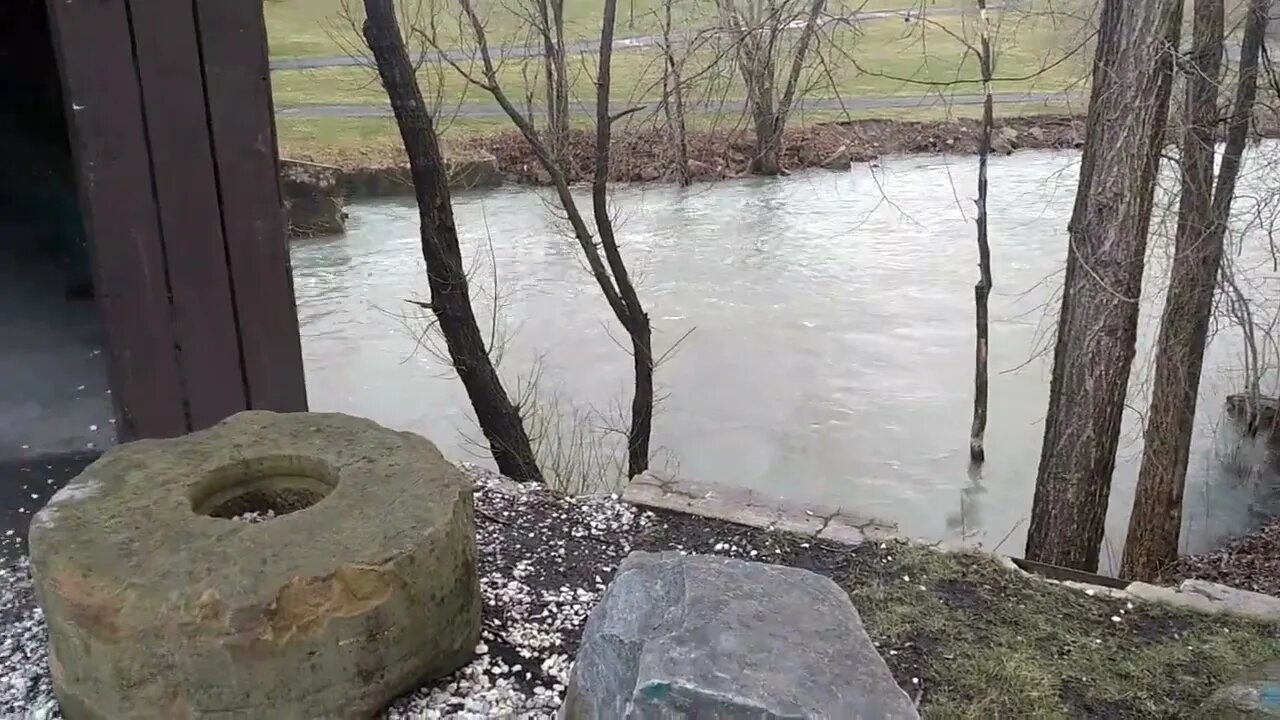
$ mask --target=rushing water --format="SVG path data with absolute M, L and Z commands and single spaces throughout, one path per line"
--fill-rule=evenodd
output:
M 907 535 L 1021 549 L 1042 438 L 1057 300 L 1079 155 L 1071 152 L 1023 152 L 991 163 L 991 243 L 996 287 L 992 305 L 990 417 L 986 464 L 979 477 L 968 473 L 967 450 L 973 378 L 974 160 L 967 157 L 911 157 L 837 173 L 727 182 L 684 189 L 663 186 L 619 188 L 615 195 L 625 253 L 638 275 L 660 350 L 686 337 L 658 373 L 663 400 L 655 426 L 655 440 L 681 475 L 800 500 L 819 501 L 896 524 Z M 392 426 L 425 433 L 456 459 L 473 458 L 474 427 L 461 386 L 442 363 L 415 341 L 424 324 L 405 300 L 426 293 L 414 206 L 409 201 L 356 204 L 346 237 L 297 243 L 292 255 L 312 407 L 362 414 Z M 630 362 L 619 345 L 623 337 L 545 194 L 520 188 L 454 198 L 465 254 L 476 262 L 475 293 L 487 323 L 496 266 L 506 376 L 515 380 L 540 358 L 542 387 L 564 391 L 577 405 L 606 412 L 627 405 Z M 1223 330 L 1209 349 L 1187 499 L 1188 549 L 1200 549 L 1251 524 L 1270 493 L 1223 458 L 1222 399 L 1240 388 L 1240 334 Z M 1119 547 L 1140 459 L 1140 424 L 1130 411 L 1114 480 L 1109 529 L 1111 553 Z M 1149 283 L 1131 405 L 1141 409 L 1161 291 Z M 1238 260 L 1256 284 L 1273 282 L 1270 256 L 1261 248 Z M 1148 265 L 1152 281 L 1167 264 L 1168 248 L 1155 242 Z M 1248 176 L 1245 193 L 1271 180 Z

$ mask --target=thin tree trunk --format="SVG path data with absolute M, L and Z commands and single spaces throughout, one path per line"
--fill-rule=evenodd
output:
M 988 233 L 987 197 L 988 191 L 988 161 L 990 156 L 993 127 L 993 97 L 991 85 L 993 68 L 986 0 L 978 0 L 981 29 L 981 69 L 985 96 L 979 158 L 977 213 L 976 219 L 980 277 L 974 288 L 976 332 L 975 353 L 974 403 L 970 442 L 970 463 L 979 464 L 985 461 L 984 439 L 988 413 L 989 316 L 988 299 L 993 283 L 992 279 Z
M 1176 560 L 1182 521 L 1182 502 L 1205 349 L 1231 204 L 1257 88 L 1257 65 L 1271 4 L 1270 0 L 1252 0 L 1242 44 L 1237 90 L 1220 176 L 1214 189 L 1214 148 L 1224 28 L 1224 0 L 1197 0 L 1195 8 L 1194 43 L 1187 81 L 1187 125 L 1182 143 L 1181 195 L 1173 264 L 1157 347 L 1153 394 L 1148 415 L 1143 456 L 1121 569 L 1124 578 L 1153 581 L 1164 568 Z
M 592 193 L 596 235 L 592 233 L 569 185 L 568 168 L 558 162 L 530 120 L 518 110 L 501 86 L 484 26 L 472 0 L 457 0 L 474 35 L 483 68 L 483 79 L 460 70 L 469 81 L 490 93 L 529 144 L 542 167 L 548 172 L 559 201 L 590 270 L 615 317 L 632 338 L 636 375 L 631 427 L 628 434 L 628 470 L 633 475 L 647 470 L 653 407 L 653 360 L 649 322 L 618 247 L 608 209 L 607 187 L 612 117 L 609 113 L 609 99 L 613 37 L 616 20 L 616 0 L 606 1 L 597 82 L 597 136 Z
M 1097 569 L 1128 381 L 1134 353 L 1145 251 L 1156 177 L 1168 110 L 1172 68 L 1181 22 L 1182 0 L 1104 0 L 1084 153 L 1075 210 L 1068 229 L 1069 247 L 1046 425 L 1026 549 L 1027 559 L 1090 571 Z
M 422 95 L 397 21 L 394 0 L 364 0 L 366 16 L 362 32 L 373 54 L 397 122 L 409 160 L 420 217 L 421 243 L 431 294 L 431 307 L 444 337 L 452 363 L 469 396 L 478 421 L 501 473 L 521 481 L 543 481 L 517 407 L 511 402 L 492 363 L 471 305 L 465 267 L 461 257 L 444 160 L 433 124 Z
M 628 435 L 628 476 L 633 477 L 648 470 L 654 394 L 653 378 L 654 366 L 651 337 L 651 326 L 618 248 L 608 205 L 608 187 L 612 118 L 610 111 L 611 61 L 616 20 L 617 0 L 604 0 L 597 83 L 595 167 L 592 186 L 593 212 L 601 245 L 625 309 L 625 317 L 619 317 L 632 341 L 635 386 L 633 395 L 631 425 Z
M 680 187 L 688 187 L 692 181 L 688 158 L 686 125 L 683 98 L 683 85 L 680 65 L 676 60 L 671 42 L 673 0 L 663 0 L 663 44 L 666 66 L 663 79 L 664 107 L 676 168 L 676 177 Z
M 540 31 L 543 37 L 544 69 L 546 84 L 548 132 L 548 143 L 557 160 L 568 170 L 569 152 L 569 121 L 567 63 L 565 55 L 563 0 L 538 0 L 537 9 L 539 15 Z

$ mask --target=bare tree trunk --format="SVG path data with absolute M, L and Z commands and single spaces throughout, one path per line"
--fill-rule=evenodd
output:
M 1125 578 L 1153 581 L 1164 568 L 1176 560 L 1182 521 L 1182 504 L 1203 360 L 1231 205 L 1256 93 L 1258 60 L 1270 10 L 1271 0 L 1252 0 L 1243 39 L 1236 97 L 1220 174 L 1214 190 L 1215 133 L 1218 117 L 1218 93 L 1224 37 L 1224 0 L 1197 0 L 1195 8 L 1194 44 L 1188 70 L 1186 122 L 1181 155 L 1181 193 L 1173 265 L 1157 348 L 1153 394 L 1147 420 L 1143 458 L 1120 572 Z
M 620 318 L 632 341 L 635 386 L 633 396 L 631 426 L 628 435 L 628 476 L 633 477 L 648 470 L 654 394 L 653 378 L 654 366 L 649 318 L 643 309 L 618 247 L 608 206 L 608 185 L 611 139 L 612 117 L 610 113 L 611 59 L 616 21 L 617 0 L 604 0 L 597 83 L 595 169 L 592 186 L 593 213 L 599 239 L 625 309 L 625 317 Z
M 537 9 L 544 49 L 544 70 L 546 82 L 548 134 L 548 143 L 557 160 L 567 168 L 569 159 L 569 115 L 567 63 L 564 38 L 564 21 L 563 0 L 538 0 Z
M 681 66 L 676 60 L 671 40 L 672 24 L 672 7 L 675 0 L 663 0 L 663 45 L 666 65 L 663 80 L 664 111 L 671 140 L 678 184 L 682 187 L 688 187 L 692 181 L 688 157 L 687 133 L 683 97 L 683 86 Z
M 364 0 L 366 16 L 362 32 L 373 54 L 393 110 L 410 163 L 421 226 L 421 246 L 431 292 L 431 307 L 444 337 L 452 363 L 469 396 L 478 421 L 501 473 L 521 481 L 543 481 L 517 407 L 511 402 L 492 363 L 470 302 L 468 282 L 461 257 L 444 160 L 434 127 L 421 92 L 397 21 L 394 0 Z
M 605 0 L 597 83 L 597 132 L 592 193 L 596 234 L 592 233 L 569 186 L 569 167 L 558 161 L 531 121 L 517 109 L 502 87 L 488 42 L 485 28 L 472 0 L 457 0 L 474 35 L 482 64 L 483 76 L 477 76 L 456 63 L 452 63 L 455 69 L 470 82 L 490 93 L 529 144 L 539 162 L 546 171 L 591 272 L 615 317 L 628 333 L 632 341 L 636 377 L 628 444 L 628 471 L 633 476 L 646 470 L 648 466 L 653 407 L 653 360 L 650 325 L 618 246 L 608 208 L 607 186 L 610 155 L 611 126 L 616 117 L 609 113 L 612 47 L 618 0 Z
M 746 102 L 754 125 L 756 149 L 749 168 L 752 173 L 762 175 L 776 175 L 782 172 L 781 158 L 787 121 L 795 100 L 799 82 L 826 0 L 810 0 L 792 59 L 784 91 L 778 94 L 776 74 L 779 48 L 778 37 L 789 30 L 792 14 L 782 10 L 790 3 L 769 2 L 766 7 L 759 3 L 747 2 L 748 10 L 744 12 L 739 7 L 740 0 L 716 0 L 722 19 L 736 42 L 738 66 L 746 88 Z
M 993 65 L 986 0 L 978 0 L 981 29 L 981 69 L 985 95 L 981 141 L 979 149 L 978 193 L 976 222 L 980 277 L 974 288 L 976 332 L 975 355 L 974 403 L 970 442 L 970 459 L 972 464 L 982 464 L 985 460 L 984 440 L 988 411 L 989 318 L 988 299 L 993 283 L 992 279 L 988 233 L 987 197 L 988 191 L 988 168 L 993 128 L 993 98 L 991 86 Z
M 1134 353 L 1147 236 L 1172 82 L 1172 65 L 1180 29 L 1182 0 L 1104 0 L 1089 112 L 1089 121 L 1075 209 L 1068 228 L 1069 247 L 1046 425 L 1026 549 L 1027 559 L 1090 571 L 1097 569 L 1129 375 Z

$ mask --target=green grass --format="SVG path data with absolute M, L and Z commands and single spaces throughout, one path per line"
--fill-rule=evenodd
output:
M 1212 691 L 1243 669 L 1280 654 L 1280 627 L 1232 618 L 1202 615 L 1157 604 L 1132 605 L 1022 578 L 983 556 L 945 554 L 918 547 L 899 546 L 888 558 L 893 576 L 911 577 L 911 582 L 863 583 L 857 571 L 842 580 L 874 635 L 913 662 L 930 697 L 927 709 L 931 718 L 1046 717 L 1187 717 Z
M 264 9 L 273 58 L 343 55 L 360 44 L 349 17 L 359 22 L 363 15 L 361 0 L 267 0 Z M 527 27 L 520 9 L 529 5 L 519 0 L 490 1 L 477 0 L 477 7 L 486 21 L 487 30 L 495 47 L 503 43 L 529 43 Z M 658 33 L 661 26 L 658 14 L 662 0 L 620 0 L 617 32 L 619 36 Z M 566 35 L 569 40 L 585 40 L 599 37 L 602 0 L 565 0 Z M 955 6 L 963 0 L 833 0 L 831 10 L 894 10 L 920 7 L 922 1 L 930 8 Z M 675 25 L 685 28 L 707 26 L 714 12 L 714 0 L 697 0 L 696 4 L 680 3 L 673 17 Z M 442 47 L 455 47 L 461 44 L 455 3 L 436 3 L 442 9 L 437 17 L 438 41 Z M 428 26 L 429 16 L 423 8 L 431 7 L 431 0 L 402 0 L 398 3 L 403 12 L 402 25 Z
M 808 97 L 846 97 L 915 94 L 942 89 L 952 92 L 973 93 L 981 91 L 977 59 L 961 38 L 972 34 L 972 18 L 959 16 L 939 20 L 939 27 L 923 28 L 889 19 L 867 22 L 859 32 L 839 32 L 824 48 L 822 62 L 814 60 L 803 76 L 800 89 Z M 1035 15 L 1010 17 L 997 40 L 996 91 L 1059 90 L 1079 83 L 1087 74 L 1088 54 L 1080 24 Z M 321 103 L 384 104 L 386 98 L 371 69 L 356 67 L 275 72 L 272 77 L 276 103 L 281 106 Z M 657 50 L 615 54 L 613 90 L 615 103 L 650 100 L 661 96 L 662 58 Z M 739 75 L 709 47 L 690 56 L 685 65 L 689 98 L 742 98 L 746 92 Z M 448 65 L 429 63 L 419 72 L 424 94 L 446 106 L 469 103 L 492 103 L 491 98 Z M 543 97 L 537 58 L 508 60 L 499 67 L 499 82 L 514 99 Z M 594 97 L 595 55 L 580 55 L 570 58 L 571 96 L 579 103 L 590 104 Z M 479 67 L 468 66 L 466 70 L 479 73 Z
M 948 108 L 936 95 L 981 93 L 978 61 L 970 46 L 976 36 L 974 15 L 937 15 L 929 25 L 886 19 L 863 22 L 856 31 L 846 30 L 823 36 L 822 62 L 812 62 L 801 79 L 802 97 L 854 99 L 867 96 L 935 97 L 921 103 L 935 106 L 924 109 L 796 112 L 793 123 L 874 116 L 937 120 L 977 112 L 973 107 Z M 1084 21 L 1061 15 L 1018 11 L 999 16 L 995 39 L 997 92 L 1033 92 L 1084 91 L 1090 54 Z M 348 162 L 355 156 L 386 159 L 400 156 L 396 132 L 389 119 L 280 119 L 281 143 L 286 152 L 319 160 L 331 159 Z M 316 104 L 386 104 L 386 97 L 372 69 L 360 67 L 274 72 L 272 78 L 276 107 Z M 427 63 L 420 72 L 420 84 L 429 102 L 439 110 L 441 128 L 446 137 L 472 136 L 510 128 L 505 119 L 454 117 L 454 109 L 469 105 L 494 106 L 492 98 L 445 63 Z M 693 128 L 737 126 L 742 122 L 737 113 L 715 114 L 720 100 L 739 100 L 746 95 L 740 76 L 708 47 L 686 59 L 687 103 L 706 102 L 700 110 L 691 110 Z M 613 104 L 620 109 L 632 103 L 650 105 L 661 96 L 662 57 L 657 51 L 620 52 L 614 56 Z M 510 97 L 522 106 L 528 97 L 540 105 L 543 95 L 537 58 L 508 60 L 500 66 L 500 80 Z M 596 56 L 581 53 L 570 58 L 572 104 L 576 108 L 594 106 Z M 299 12 L 292 0 L 276 0 L 267 7 L 280 20 L 280 8 Z M 654 110 L 630 116 L 627 123 L 654 123 Z M 1005 115 L 1035 110 L 1004 105 L 997 111 Z M 910 6 L 911 0 L 884 0 L 877 5 Z M 575 12 L 586 12 L 577 0 L 568 0 Z M 337 0 L 318 0 L 318 5 Z

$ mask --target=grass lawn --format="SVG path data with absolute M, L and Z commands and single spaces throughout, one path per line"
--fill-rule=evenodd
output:
M 980 92 L 978 61 L 963 39 L 974 35 L 973 18 L 960 15 L 939 19 L 937 27 L 902 23 L 893 19 L 867 21 L 856 31 L 842 31 L 829 38 L 802 78 L 801 91 L 808 97 L 843 97 L 912 94 L 947 85 L 955 92 Z M 996 42 L 996 91 L 1040 90 L 1055 91 L 1078 84 L 1087 76 L 1089 53 L 1081 23 L 1048 16 L 1012 14 L 1005 17 Z M 277 106 L 332 103 L 383 104 L 386 98 L 371 68 L 349 67 L 274 72 L 272 78 Z M 616 103 L 661 98 L 662 58 L 657 50 L 615 54 L 613 89 Z M 741 98 L 746 94 L 740 77 L 712 48 L 702 48 L 685 61 L 688 99 Z M 445 105 L 492 102 L 487 93 L 475 87 L 450 66 L 431 62 L 419 72 L 424 93 Z M 500 82 L 514 99 L 543 97 L 536 58 L 510 58 L 499 66 Z M 593 102 L 596 56 L 584 54 L 570 57 L 571 95 L 575 102 L 589 105 Z M 466 68 L 478 74 L 478 64 Z
M 980 93 L 978 61 L 970 47 L 977 35 L 975 14 L 936 15 L 929 23 L 906 23 L 896 18 L 872 20 L 823 36 L 821 56 L 805 71 L 800 89 L 803 97 L 851 99 L 868 96 L 919 96 L 925 109 L 796 112 L 793 123 L 860 117 L 897 117 L 935 120 L 978 112 L 972 107 L 947 108 L 936 95 Z M 1038 12 L 1028 9 L 1001 13 L 996 19 L 996 92 L 1033 92 L 1084 91 L 1091 54 L 1085 20 L 1067 14 Z M 345 164 L 356 158 L 400 158 L 399 139 L 389 118 L 289 118 L 279 119 L 280 140 L 286 154 Z M 386 97 L 373 71 L 362 66 L 274 72 L 271 79 L 277 108 L 313 104 L 386 104 Z M 420 83 L 429 101 L 438 108 L 445 140 L 507 129 L 511 126 L 502 117 L 466 117 L 455 111 L 468 105 L 494 107 L 493 99 L 444 63 L 428 63 L 420 72 Z M 739 112 L 716 113 L 723 100 L 740 100 L 746 93 L 739 75 L 708 46 L 692 54 L 685 62 L 686 100 L 694 125 L 740 125 Z M 614 104 L 619 109 L 633 103 L 652 105 L 661 95 L 662 58 L 656 50 L 617 53 L 614 57 Z M 292 0 L 271 0 L 267 9 L 274 44 L 283 35 L 289 43 L 308 22 L 333 11 L 339 0 L 310 0 L 314 5 L 302 5 Z M 500 78 L 509 95 L 519 103 L 542 101 L 538 59 L 511 58 L 500 65 Z M 571 55 L 571 105 L 588 111 L 594 105 L 595 54 Z M 599 5 L 598 0 L 566 0 L 570 15 L 594 24 L 588 5 Z M 876 0 L 875 7 L 918 7 L 912 0 Z M 998 113 L 1045 112 L 1062 108 L 1019 108 L 1003 104 Z M 628 117 L 628 123 L 656 122 L 655 109 Z M 636 0 L 638 13 L 659 0 Z M 1063 0 L 1032 0 L 1053 3 L 1061 9 Z
M 362 0 L 266 0 L 264 9 L 273 58 L 344 55 L 354 39 L 348 17 L 363 18 Z M 487 31 L 495 44 L 528 42 L 521 11 L 528 3 L 477 0 L 476 6 L 488 19 Z M 662 5 L 661 0 L 619 0 L 617 36 L 658 33 L 661 27 L 658 12 Z M 586 40 L 598 37 L 603 3 L 599 0 L 565 0 L 566 35 L 569 40 Z M 928 8 L 950 7 L 961 4 L 963 0 L 831 0 L 831 12 L 890 10 L 918 8 L 923 4 Z M 706 26 L 714 13 L 715 0 L 697 0 L 695 4 L 682 3 L 673 16 L 674 24 L 682 28 Z M 441 46 L 452 47 L 459 45 L 456 3 L 443 3 L 439 24 Z M 416 9 L 430 7 L 429 1 L 402 0 L 399 4 L 416 18 L 425 17 Z

